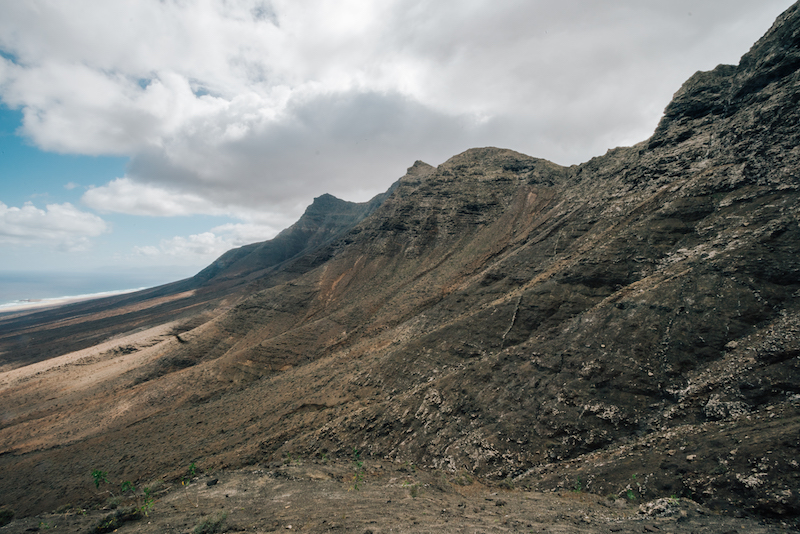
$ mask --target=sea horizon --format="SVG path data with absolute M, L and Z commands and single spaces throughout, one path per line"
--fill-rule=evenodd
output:
M 6 312 L 18 309 L 59 304 L 66 301 L 85 300 L 126 293 L 158 286 L 185 278 L 175 274 L 161 273 L 157 274 L 145 272 L 121 273 L 96 272 L 78 273 L 30 272 L 18 271 L 0 271 L 0 312 Z
M 41 307 L 46 307 L 60 305 L 75 302 L 119 295 L 134 292 L 149 288 L 146 287 L 133 288 L 78 295 L 70 295 L 58 297 L 52 297 L 37 299 L 26 299 L 7 302 L 0 302 L 0 313 L 10 312 Z

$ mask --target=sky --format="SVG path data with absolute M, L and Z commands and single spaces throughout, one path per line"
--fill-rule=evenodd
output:
M 229 248 L 270 238 L 295 221 L 315 197 L 328 193 L 349 201 L 364 201 L 385 190 L 418 159 L 435 166 L 470 147 L 491 146 L 509 148 L 564 165 L 579 164 L 614 147 L 631 145 L 650 137 L 672 95 L 693 72 L 737 61 L 793 2 L 786 0 L 127 0 L 0 0 L 0 271 L 56 273 L 143 272 L 160 283 L 193 275 Z

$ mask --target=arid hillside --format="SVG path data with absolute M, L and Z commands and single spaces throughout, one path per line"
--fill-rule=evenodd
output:
M 572 490 L 642 500 L 684 496 L 716 510 L 796 521 L 800 513 L 800 66 L 800 4 L 793 5 L 738 63 L 695 74 L 677 91 L 652 138 L 569 168 L 500 148 L 470 149 L 435 168 L 417 161 L 385 196 L 360 206 L 323 196 L 293 230 L 271 241 L 230 252 L 196 278 L 152 291 L 178 308 L 150 306 L 134 315 L 114 311 L 142 296 L 63 309 L 42 314 L 1 322 L 5 370 L 0 376 L 0 503 L 26 515 L 93 498 L 92 469 L 108 470 L 119 481 L 177 480 L 191 461 L 209 471 L 267 465 L 290 458 L 349 458 L 354 447 L 367 458 L 540 491 Z M 37 331 L 48 340 L 38 356 Z

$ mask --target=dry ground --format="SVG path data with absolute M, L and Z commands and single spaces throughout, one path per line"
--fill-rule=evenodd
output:
M 107 530 L 97 529 L 119 510 L 143 504 L 141 491 L 137 498 L 115 498 L 102 490 L 118 486 L 106 483 L 86 498 L 97 502 L 62 508 L 59 512 L 24 518 L 0 528 L 0 533 L 50 532 L 191 533 L 230 532 L 274 532 L 437 533 L 543 532 L 552 533 L 740 533 L 756 534 L 798 532 L 787 525 L 760 522 L 751 518 L 719 515 L 687 499 L 662 499 L 646 503 L 610 499 L 582 492 L 537 493 L 518 488 L 490 487 L 463 476 L 459 477 L 386 462 L 365 460 L 360 468 L 353 460 L 303 459 L 287 458 L 284 464 L 237 470 L 202 473 L 201 467 L 185 487 L 178 481 L 152 481 L 154 503 L 148 515 L 121 521 Z

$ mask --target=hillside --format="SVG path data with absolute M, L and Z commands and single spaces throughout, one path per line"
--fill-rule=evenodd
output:
M 349 458 L 354 446 L 367 458 L 540 491 L 572 489 L 645 501 L 670 496 L 688 497 L 713 509 L 795 522 L 800 515 L 800 111 L 800 4 L 793 5 L 737 64 L 695 74 L 679 89 L 652 137 L 569 168 L 500 148 L 469 149 L 435 168 L 418 161 L 386 195 L 358 208 L 321 196 L 306 219 L 271 242 L 231 251 L 191 281 L 158 291 L 162 298 L 188 291 L 211 296 L 195 309 L 149 315 L 141 325 L 120 314 L 103 336 L 132 334 L 84 353 L 41 361 L 0 374 L 0 500 L 23 516 L 86 500 L 94 492 L 89 472 L 106 468 L 117 480 L 176 480 L 191 461 L 209 471 L 268 465 L 290 458 Z M 53 333 L 54 339 L 93 325 L 79 321 Z
M 284 269 L 277 277 L 265 276 L 276 272 L 284 262 L 315 250 L 343 234 L 368 215 L 384 200 L 386 193 L 364 203 L 351 203 L 326 194 L 316 199 L 297 222 L 269 241 L 240 247 L 229 251 L 192 278 L 141 291 L 104 299 L 77 303 L 46 310 L 0 313 L 0 370 L 8 370 L 88 347 L 112 337 L 136 330 L 142 330 L 175 320 L 183 321 L 176 332 L 196 326 L 206 321 L 253 291 L 253 283 L 262 283 L 266 280 L 273 284 L 290 279 L 296 275 Z

